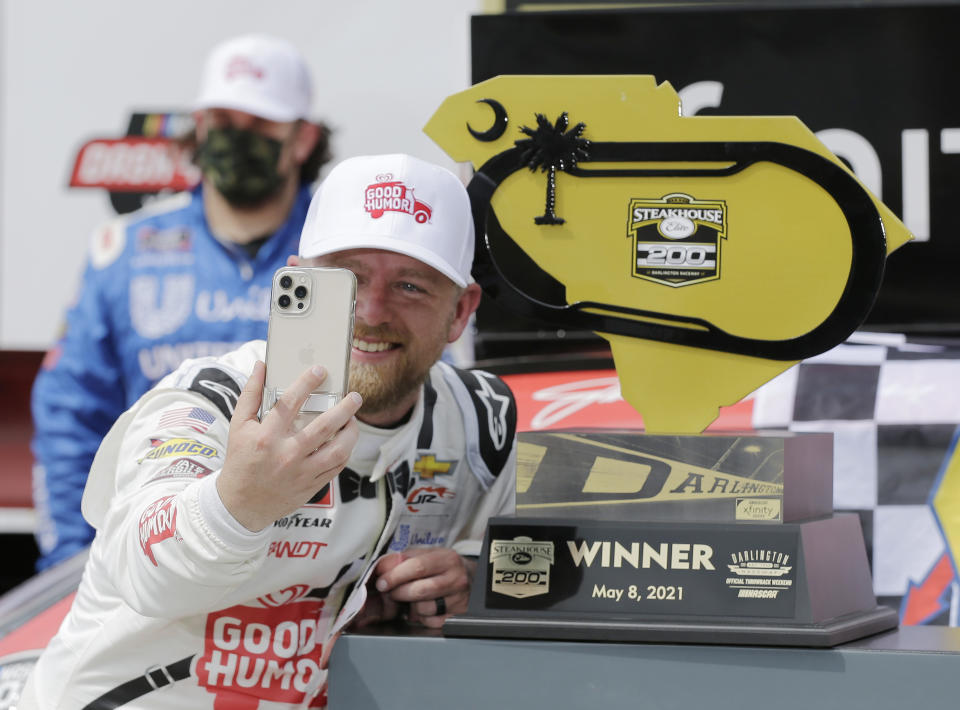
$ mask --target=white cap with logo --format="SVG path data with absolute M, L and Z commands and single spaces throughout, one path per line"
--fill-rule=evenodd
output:
M 220 108 L 240 110 L 272 121 L 285 122 L 308 118 L 312 99 L 312 88 L 309 70 L 303 58 L 293 45 L 284 40 L 262 35 L 246 35 L 225 41 L 213 48 L 208 56 L 203 72 L 195 109 Z
M 300 257 L 309 258 L 354 248 L 374 248 L 405 254 L 435 268 L 461 287 L 469 284 L 474 251 L 474 226 L 469 198 L 461 181 L 451 171 L 408 155 L 355 156 L 340 163 L 326 176 L 312 200 L 300 240 Z

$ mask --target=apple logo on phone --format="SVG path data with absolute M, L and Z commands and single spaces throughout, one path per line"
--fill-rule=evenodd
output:
M 314 364 L 315 349 L 311 346 L 306 347 L 299 348 L 299 360 L 301 364 L 308 365 Z

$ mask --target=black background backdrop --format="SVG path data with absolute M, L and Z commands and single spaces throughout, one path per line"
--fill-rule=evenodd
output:
M 724 87 L 720 108 L 702 109 L 698 115 L 797 115 L 813 132 L 837 127 L 857 132 L 873 145 L 882 166 L 882 200 L 897 214 L 902 216 L 901 131 L 922 128 L 929 133 L 930 241 L 907 244 L 888 259 L 883 287 L 864 328 L 930 335 L 960 335 L 960 281 L 954 276 L 960 262 L 957 210 L 960 194 L 960 154 L 944 154 L 940 145 L 941 129 L 960 127 L 960 93 L 955 85 L 960 61 L 960 5 L 952 3 L 890 5 L 883 3 L 722 6 L 709 3 L 695 7 L 661 7 L 611 11 L 510 13 L 472 17 L 472 82 L 476 83 L 501 74 L 651 74 L 678 90 L 697 81 L 720 81 Z M 478 314 L 480 357 L 497 355 L 496 341 L 510 341 L 510 353 L 543 352 L 556 334 L 510 315 L 488 301 Z M 566 342 L 579 340 L 576 334 L 567 334 Z

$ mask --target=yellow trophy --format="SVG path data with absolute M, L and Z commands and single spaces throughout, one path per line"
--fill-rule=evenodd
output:
M 443 629 L 451 635 L 749 643 L 830 646 L 896 626 L 896 613 L 876 605 L 858 519 L 832 512 L 832 441 L 829 435 L 749 432 L 729 437 L 701 434 L 723 406 L 734 403 L 797 362 L 841 343 L 865 320 L 880 286 L 886 255 L 911 238 L 902 223 L 796 117 L 682 117 L 676 90 L 651 76 L 499 76 L 446 99 L 424 129 L 456 161 L 472 163 L 475 173 L 469 187 L 478 234 L 474 275 L 490 299 L 519 314 L 559 327 L 592 330 L 609 341 L 624 398 L 643 415 L 647 432 L 585 431 L 521 435 L 516 518 L 495 519 L 490 524 L 468 614 L 450 619 Z

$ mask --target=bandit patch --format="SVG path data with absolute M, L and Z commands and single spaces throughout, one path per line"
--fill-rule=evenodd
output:
M 152 546 L 164 540 L 174 537 L 176 533 L 176 524 L 177 510 L 175 504 L 175 496 L 166 496 L 150 504 L 142 513 L 139 522 L 139 538 L 141 549 L 154 566 L 159 566 L 152 551 Z
M 720 256 L 721 238 L 726 240 L 726 205 L 724 201 L 701 201 L 683 193 L 674 193 L 657 200 L 634 198 L 629 202 L 628 235 L 633 241 L 633 276 L 674 287 L 690 285 L 718 279 L 720 275 Z
M 293 541 L 282 540 L 271 542 L 268 549 L 267 557 L 286 558 L 302 558 L 315 560 L 323 548 L 327 547 L 328 543 L 313 541 Z
M 404 185 L 402 181 L 394 181 L 391 173 L 385 173 L 376 177 L 377 181 L 366 188 L 364 194 L 364 209 L 375 219 L 379 219 L 388 211 L 405 213 L 413 216 L 417 223 L 426 223 L 432 215 L 432 208 L 427 204 L 415 199 L 413 189 Z

